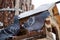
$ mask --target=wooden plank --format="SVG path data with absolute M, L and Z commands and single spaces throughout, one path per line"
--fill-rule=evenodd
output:
M 18 9 L 19 7 L 19 3 L 20 1 L 19 0 L 15 0 L 15 8 Z M 19 15 L 19 11 L 17 9 L 15 12 L 15 15 Z
M 52 10 L 53 12 L 54 17 L 55 15 L 59 15 L 58 10 L 56 5 L 55 5 Z

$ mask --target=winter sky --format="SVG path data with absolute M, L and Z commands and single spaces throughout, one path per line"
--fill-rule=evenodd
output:
M 53 3 L 58 1 L 60 0 L 32 0 L 32 4 L 34 4 L 35 8 L 35 9 L 41 5 L 48 3 Z M 57 6 L 58 8 L 60 14 L 60 4 L 58 4 Z

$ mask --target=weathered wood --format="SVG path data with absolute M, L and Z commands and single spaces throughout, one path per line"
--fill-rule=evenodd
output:
M 20 0 L 20 4 L 19 2 L 20 8 L 24 11 L 22 12 L 27 11 L 35 9 L 33 7 L 32 0 L 22 0 L 24 1 Z
M 59 15 L 58 10 L 56 5 L 55 5 L 52 10 L 53 12 L 54 17 L 55 15 Z
M 52 10 L 53 14 L 53 20 L 52 18 L 53 21 L 52 22 L 55 27 L 52 27 L 56 30 L 54 30 L 56 34 L 57 38 L 57 40 L 60 40 L 60 21 L 59 23 L 60 17 L 58 11 L 57 6 L 55 5 Z
M 19 0 L 15 0 L 15 8 L 18 9 L 19 9 Z M 19 11 L 17 9 L 15 12 L 15 15 L 19 15 Z

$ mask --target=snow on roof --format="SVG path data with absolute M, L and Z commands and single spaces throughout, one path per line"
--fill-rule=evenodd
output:
M 18 19 L 24 18 L 30 16 L 38 13 L 39 12 L 45 11 L 49 9 L 53 4 L 53 3 L 49 4 L 45 4 L 38 7 L 37 9 L 28 11 L 20 14 L 19 16 L 18 14 Z

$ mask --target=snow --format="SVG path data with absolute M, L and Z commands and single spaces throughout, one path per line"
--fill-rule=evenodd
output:
M 53 3 L 49 4 L 45 4 L 40 6 L 36 9 L 32 10 L 22 13 L 19 15 L 18 16 L 19 19 L 30 16 L 34 14 L 38 14 L 36 13 L 41 12 L 49 9 L 53 4 Z

